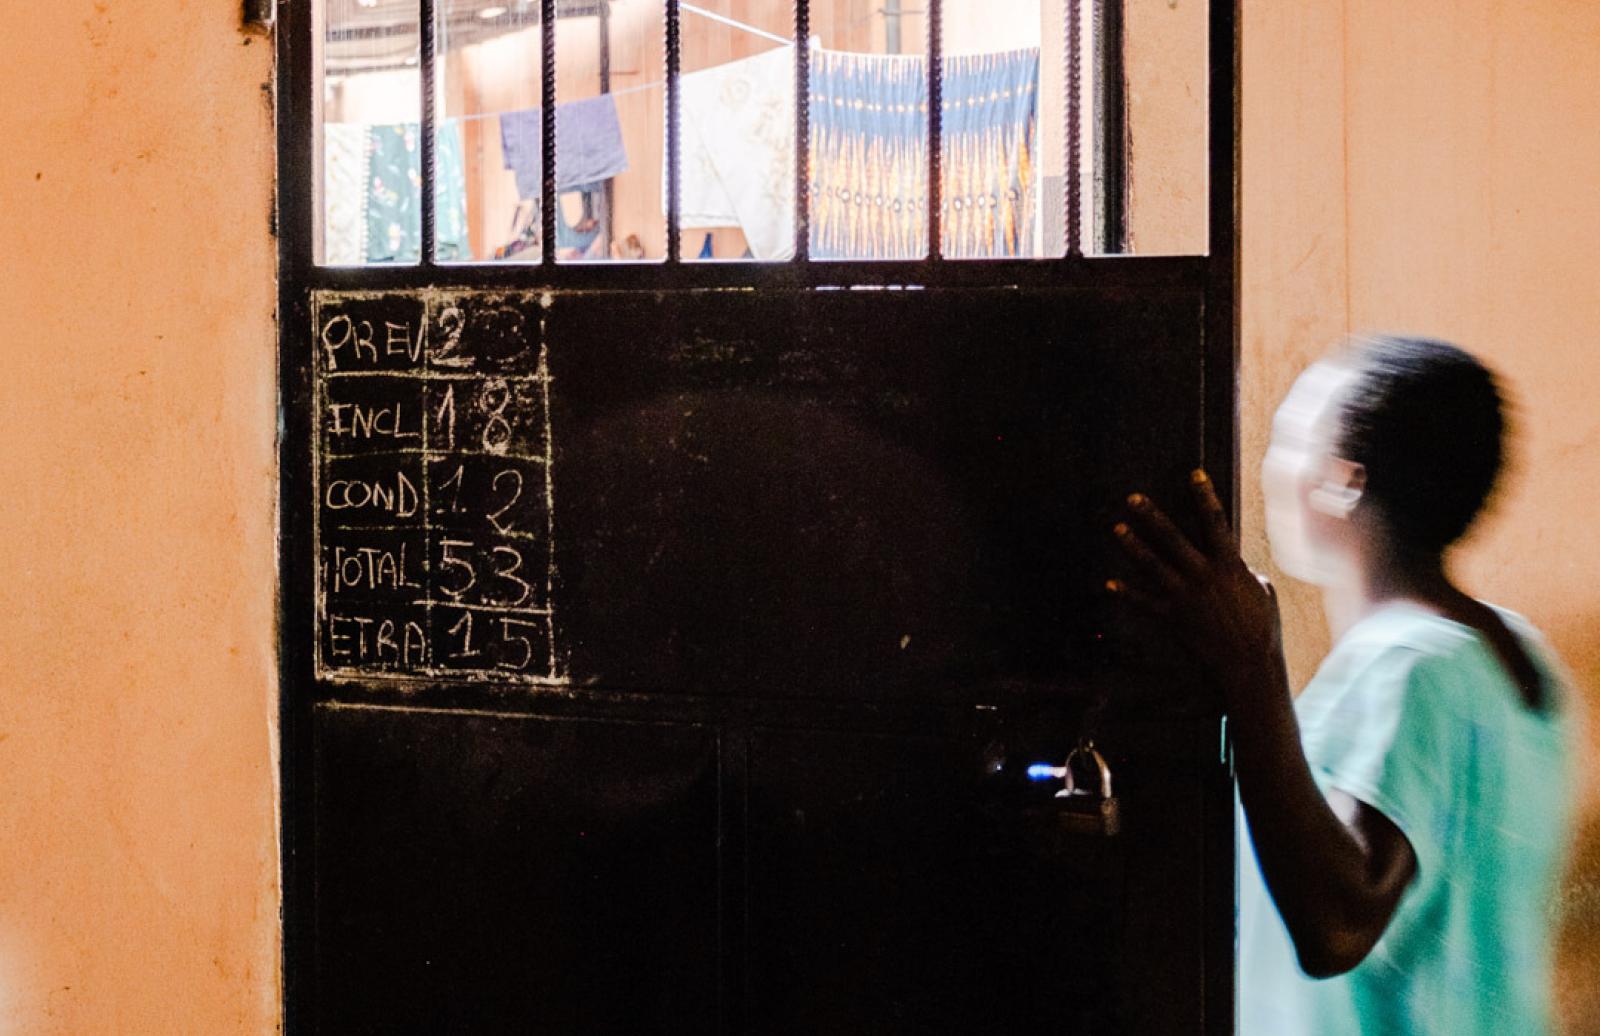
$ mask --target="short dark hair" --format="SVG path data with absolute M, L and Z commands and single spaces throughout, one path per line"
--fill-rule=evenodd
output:
M 1503 464 L 1506 417 L 1501 393 L 1494 374 L 1472 355 L 1450 343 L 1430 339 L 1383 335 L 1355 339 L 1347 360 L 1356 374 L 1343 399 L 1335 451 L 1342 458 L 1364 465 L 1366 476 L 1362 505 L 1374 507 L 1399 545 L 1422 551 L 1442 551 L 1461 537 L 1484 507 Z

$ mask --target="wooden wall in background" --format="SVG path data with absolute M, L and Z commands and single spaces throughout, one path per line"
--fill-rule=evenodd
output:
M 664 17 L 660 0 L 618 0 L 611 18 L 611 83 L 628 152 L 629 169 L 613 180 L 615 243 L 636 235 L 648 258 L 662 258 L 666 251 L 662 186 L 664 143 Z M 472 116 L 538 106 L 540 90 L 540 35 L 536 26 L 458 50 L 444 70 L 449 113 Z M 1005 49 L 1044 42 L 1042 89 L 1048 94 L 1062 92 L 1061 0 L 951 0 L 946 6 L 946 51 L 952 53 Z M 470 231 L 474 254 L 486 258 L 507 239 L 517 196 L 512 174 L 502 167 L 498 120 L 480 117 L 465 124 Z M 882 0 L 819 0 L 812 4 L 812 32 L 824 48 L 883 54 L 886 40 Z M 682 70 L 687 73 L 753 56 L 779 45 L 772 40 L 687 11 L 682 16 Z M 557 98 L 576 101 L 599 93 L 599 18 L 566 18 L 557 23 Z M 708 0 L 696 5 L 776 36 L 793 36 L 792 0 Z M 900 33 L 903 51 L 921 51 L 925 45 L 926 25 L 918 4 L 907 3 Z M 1059 127 L 1048 125 L 1041 140 L 1044 175 L 1059 174 L 1064 140 Z M 744 237 L 737 228 L 713 231 L 714 251 L 719 258 L 738 257 L 744 250 Z M 684 256 L 698 255 L 705 230 L 684 231 Z

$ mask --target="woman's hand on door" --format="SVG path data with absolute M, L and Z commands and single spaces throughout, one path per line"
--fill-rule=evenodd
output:
M 1112 531 L 1130 565 L 1127 578 L 1109 580 L 1105 586 L 1116 596 L 1165 621 L 1183 644 L 1203 663 L 1228 694 L 1262 684 L 1258 677 L 1263 668 L 1274 670 L 1282 666 L 1281 631 L 1276 596 L 1269 582 L 1252 572 L 1239 554 L 1225 513 L 1206 472 L 1197 469 L 1190 478 L 1193 500 L 1202 520 L 1201 542 L 1192 542 L 1148 495 L 1136 493 L 1127 498 L 1127 519 L 1117 522 Z

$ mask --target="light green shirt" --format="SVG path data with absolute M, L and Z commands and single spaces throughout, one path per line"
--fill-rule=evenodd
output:
M 1301 972 L 1286 930 L 1263 883 L 1243 822 L 1240 826 L 1240 1033 L 1244 1036 L 1506 1036 L 1542 1036 L 1550 1031 L 1549 985 L 1553 903 L 1567 844 L 1576 772 L 1569 734 L 1567 681 L 1540 635 L 1520 615 L 1499 611 L 1545 676 L 1546 709 L 1531 713 L 1491 648 L 1471 629 L 1412 606 L 1391 603 L 1365 618 L 1343 636 L 1295 705 L 1308 761 L 1321 788 L 1335 787 L 1381 811 L 1406 835 L 1419 866 L 1386 931 L 1366 959 L 1348 974 L 1317 981 Z

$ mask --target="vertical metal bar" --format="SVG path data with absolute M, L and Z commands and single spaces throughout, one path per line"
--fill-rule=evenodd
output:
M 811 34 L 809 0 L 795 0 L 795 45 L 796 50 L 795 71 L 795 261 L 809 262 L 810 194 L 809 176 L 810 172 L 810 38 Z
M 611 0 L 599 0 L 598 7 L 599 33 L 599 92 L 605 94 L 611 92 L 611 55 L 610 36 Z
M 681 261 L 680 195 L 681 173 L 680 99 L 681 33 L 679 0 L 666 0 L 665 9 L 666 109 L 665 143 L 667 168 L 667 261 L 674 264 Z
M 1218 721 L 1225 744 L 1222 761 L 1204 766 L 1201 825 L 1203 944 L 1201 1032 L 1210 1033 L 1231 1033 L 1235 1031 L 1235 963 L 1238 933 L 1237 910 L 1238 895 L 1237 842 L 1234 778 L 1226 717 Z
M 1208 54 L 1209 165 L 1208 250 L 1207 262 L 1205 422 L 1203 426 L 1205 449 L 1204 462 L 1217 485 L 1227 487 L 1225 499 L 1237 529 L 1239 508 L 1238 450 L 1239 277 L 1239 69 L 1238 16 L 1240 0 L 1211 0 Z
M 1209 0 L 1208 79 L 1209 153 L 1208 257 L 1206 263 L 1205 344 L 1202 433 L 1203 459 L 1214 481 L 1225 488 L 1225 499 L 1236 530 L 1240 511 L 1238 382 L 1239 354 L 1239 176 L 1240 0 Z M 1236 985 L 1235 978 L 1237 885 L 1231 775 L 1221 771 L 1208 798 L 1215 813 L 1207 833 L 1207 889 L 1204 956 L 1204 1027 L 1207 1032 L 1234 1032 Z
M 556 59 L 557 0 L 541 0 L 540 11 L 541 55 L 541 195 L 540 199 L 541 261 L 548 264 L 555 262 L 557 201 L 556 189 L 557 134 Z
M 1211 0 L 1210 38 L 1208 42 L 1210 165 L 1209 171 L 1208 254 L 1226 266 L 1228 277 L 1236 279 L 1237 269 L 1233 266 L 1238 252 L 1239 172 L 1239 52 L 1237 32 L 1237 0 Z
M 1120 254 L 1126 249 L 1126 199 L 1127 195 L 1125 77 L 1123 54 L 1124 0 L 1095 0 L 1095 37 L 1096 43 L 1094 87 L 1095 103 L 1095 198 L 1099 232 L 1094 237 L 1093 247 L 1104 254 Z
M 277 206 L 274 216 L 278 261 L 278 382 L 277 413 L 280 430 L 277 483 L 279 507 L 276 534 L 279 584 L 276 602 L 279 745 L 280 863 L 282 878 L 282 1022 L 286 1033 L 309 1030 L 314 972 L 314 814 L 314 761 L 310 731 L 311 646 L 317 637 L 304 601 L 312 600 L 315 560 L 310 549 L 310 438 L 315 417 L 308 414 L 310 340 L 309 285 L 314 263 L 315 210 L 326 188 L 325 181 L 307 191 L 306 177 L 326 177 L 314 143 L 323 133 L 320 93 L 325 73 L 318 37 L 324 30 L 325 7 L 302 3 L 285 5 L 276 38 Z
M 928 237 L 927 254 L 932 260 L 942 256 L 942 179 L 943 167 L 942 144 L 943 75 L 942 8 L 941 0 L 929 0 L 927 5 L 928 105 L 928 145 L 927 225 Z
M 601 96 L 611 92 L 611 0 L 599 0 L 599 29 L 600 35 L 599 58 L 599 89 Z M 610 258 L 613 253 L 613 241 L 614 179 L 609 178 L 604 182 L 602 193 L 604 210 L 601 223 L 601 238 L 605 247 L 603 258 Z
M 1067 253 L 1069 257 L 1082 256 L 1082 0 L 1067 0 L 1066 25 L 1067 87 L 1067 174 L 1066 205 Z
M 276 32 L 277 54 L 277 76 L 278 180 L 273 227 L 279 251 L 279 281 L 281 286 L 304 279 L 315 265 L 326 261 L 323 219 L 327 182 L 324 148 L 325 132 L 321 96 L 326 73 L 322 41 L 327 15 L 325 5 L 287 5 Z M 307 178 L 315 178 L 310 190 L 303 189 Z
M 435 256 L 435 221 L 436 67 L 435 56 L 436 0 L 419 0 L 419 34 L 421 97 L 419 134 L 420 192 L 420 223 L 419 262 L 423 267 L 433 266 Z

